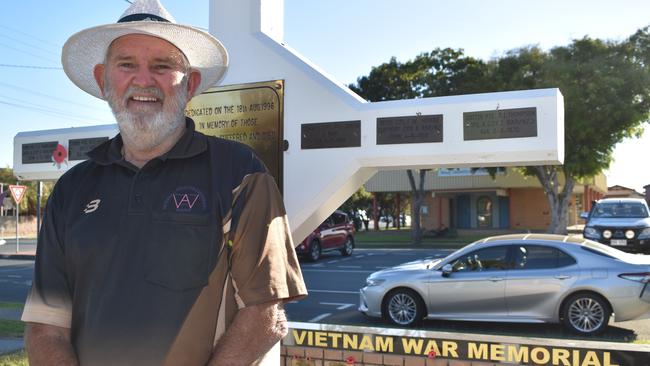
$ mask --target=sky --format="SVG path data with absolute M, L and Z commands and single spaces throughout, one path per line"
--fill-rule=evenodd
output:
M 403 62 L 438 47 L 462 48 L 466 55 L 487 60 L 497 57 L 509 50 L 529 45 L 538 45 L 544 49 L 565 45 L 584 36 L 618 41 L 623 40 L 640 28 L 650 25 L 650 0 L 549 0 L 543 1 L 521 0 L 446 0 L 285 0 L 285 42 L 339 81 L 348 84 L 369 73 L 372 67 L 388 61 L 392 56 Z M 79 91 L 67 78 L 60 66 L 60 50 L 67 38 L 77 31 L 101 24 L 114 23 L 129 5 L 125 0 L 69 0 L 63 1 L 22 0 L 3 2 L 3 10 L 0 14 L 0 150 L 0 167 L 13 166 L 13 139 L 17 132 L 115 123 L 106 102 Z M 609 185 L 624 185 L 643 193 L 643 186 L 650 183 L 650 169 L 639 169 L 639 162 L 644 161 L 650 148 L 650 130 L 640 139 L 629 139 L 617 145 L 614 155 L 615 161 L 606 173 Z M 160 0 L 178 22 L 208 29 L 209 0 Z

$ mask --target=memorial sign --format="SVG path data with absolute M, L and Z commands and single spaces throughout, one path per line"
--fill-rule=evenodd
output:
M 377 145 L 388 144 L 421 143 L 438 142 L 443 142 L 443 115 L 430 115 L 422 116 L 422 115 L 398 117 L 377 118 Z
M 487 111 L 463 112 L 464 141 L 473 140 L 500 139 L 526 137 L 537 137 L 537 110 L 533 107 L 528 108 L 522 108 L 498 110 Z
M 194 120 L 196 124 L 196 130 L 208 135 L 215 136 L 240 142 L 252 147 L 275 178 L 278 185 L 282 191 L 282 173 L 283 165 L 282 154 L 284 150 L 283 125 L 284 81 L 279 80 L 273 81 L 232 85 L 212 88 L 192 99 L 185 110 L 186 115 Z
M 98 137 L 100 138 L 95 138 L 73 139 L 69 140 L 69 160 L 87 160 L 87 153 L 102 143 L 108 141 L 109 137 Z
M 32 143 L 22 144 L 22 164 L 29 164 L 48 163 L 52 161 L 52 152 L 57 148 L 58 142 L 56 141 L 50 141 L 46 142 Z
M 360 136 L 361 136 L 361 121 L 344 121 L 342 122 L 309 123 L 301 125 L 301 149 L 314 149 L 333 148 L 356 147 L 361 146 Z

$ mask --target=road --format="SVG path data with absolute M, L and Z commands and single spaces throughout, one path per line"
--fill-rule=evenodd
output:
M 289 321 L 388 327 L 387 323 L 380 319 L 366 317 L 357 311 L 359 300 L 358 290 L 365 285 L 365 278 L 371 273 L 380 269 L 417 259 L 443 256 L 450 252 L 439 250 L 356 250 L 351 257 L 342 257 L 337 254 L 329 254 L 316 263 L 301 262 L 304 277 L 310 294 L 306 299 L 286 305 Z M 491 323 L 453 321 L 425 320 L 419 328 L 425 330 L 432 330 L 436 331 L 529 337 L 542 337 L 568 339 L 577 339 L 575 335 L 567 331 L 560 324 L 537 324 Z M 609 327 L 595 339 L 606 341 L 633 341 L 637 340 L 650 341 L 650 319 L 617 323 L 611 322 Z
M 441 250 L 393 250 L 385 249 L 361 250 L 357 249 L 351 257 L 343 257 L 338 254 L 326 254 L 316 263 L 300 262 L 310 295 L 306 299 L 286 305 L 289 321 L 389 327 L 387 323 L 379 319 L 367 317 L 357 311 L 359 299 L 358 290 L 364 286 L 366 277 L 371 273 L 377 270 L 413 260 L 429 257 L 433 258 L 443 256 L 451 251 Z M 576 338 L 559 324 L 538 324 L 492 323 L 427 320 L 419 327 L 424 330 L 430 330 L 452 332 L 518 336 L 525 337 Z M 33 273 L 33 261 L 7 260 L 0 260 L 0 302 L 24 302 L 30 285 Z M 595 339 L 609 341 L 630 341 L 639 340 L 650 341 L 650 319 L 618 323 L 611 323 L 607 330 Z

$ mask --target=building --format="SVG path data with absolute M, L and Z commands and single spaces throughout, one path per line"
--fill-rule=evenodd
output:
M 421 211 L 422 226 L 427 230 L 433 230 L 443 227 L 462 229 L 497 229 L 523 231 L 528 230 L 546 230 L 551 223 L 551 214 L 547 199 L 537 178 L 523 175 L 517 168 L 500 168 L 493 179 L 486 169 L 455 168 L 451 169 L 433 169 L 427 173 L 424 186 L 426 198 Z M 593 178 L 576 182 L 569 208 L 569 226 L 580 223 L 579 214 L 590 209 L 592 201 L 602 198 L 607 191 L 605 175 L 601 174 Z M 406 171 L 380 171 L 364 185 L 368 192 L 397 192 L 409 198 L 411 190 Z
M 645 195 L 642 194 L 634 190 L 634 189 L 618 185 L 615 185 L 608 188 L 607 192 L 604 198 L 638 198 L 645 199 Z

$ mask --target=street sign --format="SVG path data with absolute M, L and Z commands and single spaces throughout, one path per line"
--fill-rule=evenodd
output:
M 17 204 L 19 204 L 24 196 L 25 193 L 27 188 L 26 186 L 18 185 L 9 185 L 9 189 L 13 197 Z

